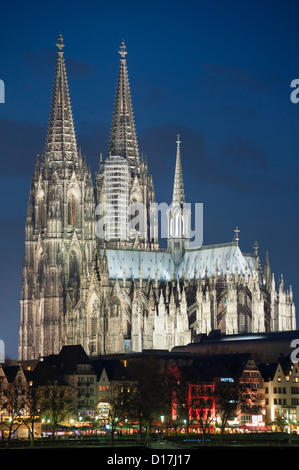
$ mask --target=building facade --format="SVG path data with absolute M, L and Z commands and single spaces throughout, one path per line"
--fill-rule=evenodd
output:
M 292 289 L 285 290 L 282 277 L 277 286 L 267 257 L 263 270 L 256 243 L 252 254 L 241 252 L 237 236 L 234 242 L 208 246 L 191 247 L 189 242 L 191 213 L 185 199 L 181 155 L 181 141 L 177 139 L 173 165 L 174 179 L 171 204 L 167 211 L 168 243 L 167 249 L 159 248 L 158 218 L 153 180 L 148 163 L 139 150 L 132 107 L 124 42 L 120 49 L 120 63 L 108 155 L 105 159 L 100 158 L 99 169 L 93 181 L 85 159 L 78 150 L 71 107 L 63 48 L 64 44 L 60 34 L 57 42 L 58 54 L 46 146 L 42 156 L 38 156 L 32 177 L 25 228 L 25 253 L 23 267 L 20 309 L 19 346 L 19 360 L 30 360 L 59 352 L 63 345 L 81 344 L 88 355 L 121 353 L 127 351 L 138 352 L 148 349 L 170 349 L 190 343 L 195 335 L 218 329 L 227 334 L 292 330 L 296 329 L 295 312 Z
M 297 426 L 299 418 L 299 371 L 298 362 L 291 362 L 290 357 L 282 357 L 277 362 L 260 364 L 259 366 L 263 376 L 265 391 L 265 402 L 266 422 L 277 429 L 289 432 L 292 432 Z

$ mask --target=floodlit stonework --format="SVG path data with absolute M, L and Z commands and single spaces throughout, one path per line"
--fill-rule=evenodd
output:
M 241 253 L 237 235 L 234 242 L 208 246 L 191 247 L 189 243 L 190 233 L 190 210 L 186 208 L 181 159 L 181 141 L 177 140 L 173 164 L 174 180 L 172 203 L 167 214 L 168 232 L 168 249 L 159 249 L 157 221 L 151 218 L 155 195 L 153 181 L 147 161 L 139 152 L 132 107 L 124 43 L 120 49 L 120 65 L 108 155 L 106 159 L 100 159 L 98 172 L 93 182 L 85 159 L 77 147 L 63 49 L 64 45 L 61 34 L 58 39 L 58 54 L 48 132 L 44 153 L 37 160 L 31 183 L 25 229 L 25 250 L 20 307 L 19 360 L 28 360 L 51 354 L 58 354 L 63 345 L 81 344 L 88 355 L 109 354 L 150 349 L 170 349 L 190 343 L 195 335 L 217 329 L 227 334 L 292 330 L 296 329 L 295 311 L 292 289 L 285 290 L 282 277 L 277 288 L 267 257 L 263 270 L 256 243 L 252 254 Z M 119 193 L 115 207 L 115 217 L 106 237 L 98 237 L 96 231 L 99 220 L 96 209 L 107 201 L 113 205 L 115 194 L 115 181 L 119 181 Z M 143 206 L 146 220 L 154 220 L 153 231 L 149 225 L 142 231 L 137 223 L 134 230 L 124 231 L 123 223 L 135 214 L 126 210 L 126 204 Z

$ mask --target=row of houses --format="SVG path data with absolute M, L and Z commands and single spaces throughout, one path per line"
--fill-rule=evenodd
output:
M 77 346 L 64 346 L 58 355 L 52 355 L 33 361 L 0 365 L 0 411 L 1 421 L 8 420 L 10 411 L 5 402 L 6 390 L 16 384 L 20 398 L 25 397 L 29 387 L 50 387 L 57 390 L 67 387 L 76 395 L 76 414 L 72 411 L 64 419 L 64 424 L 69 426 L 73 423 L 90 423 L 96 419 L 107 427 L 111 402 L 111 398 L 125 388 L 137 389 L 140 378 L 140 371 L 148 380 L 148 388 L 157 380 L 159 371 L 176 371 L 187 380 L 189 399 L 197 397 L 190 409 L 189 414 L 196 417 L 196 407 L 200 408 L 199 402 L 205 399 L 205 412 L 215 413 L 212 396 L 216 383 L 227 382 L 242 383 L 242 400 L 240 396 L 234 419 L 230 419 L 228 426 L 255 431 L 269 430 L 273 423 L 283 419 L 284 426 L 295 430 L 299 421 L 299 366 L 287 357 L 280 358 L 277 362 L 257 363 L 249 353 L 239 354 L 204 354 L 174 353 L 163 351 L 146 351 L 142 353 L 95 357 L 89 357 L 80 345 Z M 173 423 L 180 418 L 173 406 L 171 417 Z M 47 416 L 41 415 L 39 420 L 43 422 Z

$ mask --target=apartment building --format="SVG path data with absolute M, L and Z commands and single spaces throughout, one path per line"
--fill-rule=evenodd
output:
M 291 432 L 296 430 L 299 417 L 299 367 L 298 363 L 292 363 L 289 357 L 285 357 L 280 359 L 277 363 L 271 363 L 259 364 L 259 368 L 263 377 L 265 389 L 265 403 L 266 423 L 281 430 L 285 430 Z

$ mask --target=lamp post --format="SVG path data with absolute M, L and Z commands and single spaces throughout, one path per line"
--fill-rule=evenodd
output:
M 162 414 L 161 419 L 161 424 L 162 438 L 163 436 L 163 429 L 164 417 Z

